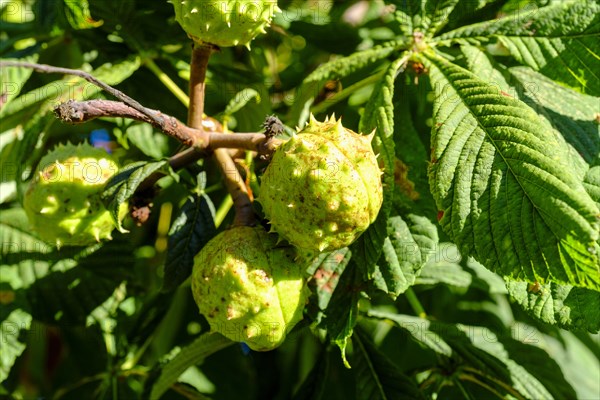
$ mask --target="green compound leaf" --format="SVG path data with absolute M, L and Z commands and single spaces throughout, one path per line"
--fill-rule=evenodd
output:
M 539 333 L 532 328 L 514 329 L 511 334 L 499 335 L 486 328 L 432 321 L 410 316 L 372 310 L 367 313 L 370 317 L 391 321 L 416 342 L 436 353 L 443 360 L 449 360 L 454 369 L 459 372 L 449 378 L 455 383 L 470 381 L 482 383 L 479 385 L 490 391 L 489 399 L 494 394 L 499 398 L 554 399 L 575 398 L 575 392 L 566 380 L 558 364 L 543 349 L 533 345 L 539 341 L 538 337 Z M 448 365 L 448 361 L 441 361 L 441 365 Z
M 430 167 L 430 181 L 432 192 L 443 215 L 439 222 L 465 254 L 473 256 L 494 272 L 512 279 L 543 283 L 551 281 L 600 290 L 600 267 L 596 242 L 599 237 L 600 210 L 585 190 L 580 179 L 572 171 L 564 142 L 558 140 L 549 126 L 545 123 L 525 104 L 508 96 L 464 69 L 436 56 L 431 55 L 423 59 L 430 68 L 432 82 L 439 92 L 434 103 L 434 128 L 432 134 L 432 161 Z
M 118 239 L 82 250 L 78 247 L 64 247 L 59 251 L 45 244 L 29 234 L 25 212 L 19 208 L 3 211 L 0 217 L 0 275 L 2 279 L 0 285 L 2 304 L 0 308 L 0 322 L 2 326 L 2 350 L 0 357 L 0 381 L 10 373 L 8 369 L 23 350 L 25 342 L 30 342 L 25 335 L 31 335 L 36 332 L 27 332 L 31 322 L 41 323 L 64 327 L 88 327 L 95 323 L 101 324 L 108 322 L 109 305 L 115 303 L 117 297 L 122 298 L 121 282 L 131 277 L 131 271 L 135 262 L 130 245 L 122 243 Z
M 320 400 L 328 398 L 326 392 L 328 385 L 330 388 L 330 376 L 331 364 L 329 360 L 329 355 L 327 350 L 323 349 L 320 353 L 318 358 L 314 366 L 306 378 L 293 396 L 292 400 Z
M 229 102 L 226 107 L 222 114 L 224 118 L 228 118 L 246 106 L 250 100 L 255 99 L 257 103 L 261 101 L 260 93 L 254 89 L 250 88 L 246 88 L 235 94 L 235 95 Z
M 553 126 L 569 147 L 568 156 L 574 171 L 582 180 L 591 165 L 600 165 L 600 134 L 597 119 L 598 98 L 576 92 L 557 83 L 528 67 L 521 66 L 513 67 L 507 69 L 495 63 L 486 53 L 474 46 L 464 45 L 460 47 L 467 61 L 467 68 L 483 80 L 497 87 L 508 95 L 519 98 L 535 110 L 539 116 Z M 510 79 L 512 86 L 505 80 Z M 504 78 L 503 71 L 508 78 Z
M 347 248 L 343 248 L 329 253 L 322 253 L 316 258 L 312 262 L 307 271 L 313 278 L 309 284 L 314 285 L 317 298 L 316 302 L 320 310 L 325 310 L 328 306 L 330 300 L 340 279 L 350 260 L 351 254 Z
M 454 244 L 445 242 L 438 245 L 434 254 L 432 254 L 429 260 L 423 267 L 420 274 L 416 279 L 415 285 L 431 285 L 442 284 L 462 288 L 475 288 L 490 294 L 507 294 L 505 281 L 499 276 L 487 269 L 471 257 L 466 260 L 462 260 L 457 248 Z
M 445 44 L 470 42 L 479 43 L 496 40 L 519 62 L 530 67 L 554 80 L 591 95 L 600 96 L 600 49 L 598 45 L 600 41 L 600 4 L 595 1 L 580 0 L 562 2 L 525 13 L 513 15 L 460 28 L 442 35 L 436 41 Z
M 119 219 L 119 211 L 121 204 L 129 200 L 143 181 L 153 173 L 159 171 L 167 172 L 170 168 L 167 160 L 161 160 L 154 162 L 146 162 L 142 161 L 133 163 L 126 166 L 108 181 L 104 191 L 101 196 L 106 207 L 110 212 L 119 230 L 123 232 L 123 228 Z
M 600 209 L 600 165 L 596 165 L 588 170 L 584 178 L 583 184 L 585 188 L 588 193 L 597 204 Z
M 451 243 L 445 242 L 439 244 L 434 254 L 432 254 L 428 261 L 423 267 L 415 281 L 415 285 L 431 285 L 442 284 L 450 286 L 468 288 L 473 282 L 473 276 L 461 266 L 462 258 L 456 246 Z M 502 286 L 504 289 L 504 281 L 502 281 Z
M 434 36 L 438 32 L 449 22 L 449 16 L 459 2 L 458 0 L 426 0 L 425 12 L 423 16 L 422 23 L 425 37 L 430 38 Z
M 355 366 L 354 372 L 356 380 L 356 398 L 361 399 L 384 400 L 393 399 L 402 400 L 425 399 L 425 396 L 419 391 L 416 382 L 400 371 L 398 367 L 394 364 L 383 354 L 377 349 L 375 345 L 362 329 L 357 329 L 352 339 L 353 347 L 354 350 L 352 359 Z
M 343 361 L 346 367 L 350 368 L 345 352 L 348 341 L 352 335 L 357 321 L 358 313 L 358 305 L 362 284 L 362 276 L 353 258 L 350 264 L 345 268 L 327 304 L 327 308 L 322 311 L 324 315 L 318 325 L 327 330 L 328 336 L 333 344 L 337 345 L 340 349 Z M 349 258 L 351 255 L 349 252 L 344 255 Z
M 27 68 L 18 68 L 13 67 L 9 68 L 2 68 L 0 71 L 0 93 L 3 97 L 2 101 L 3 101 L 2 107 L 6 107 L 12 100 L 18 96 L 27 81 L 33 72 L 33 69 Z M 33 55 L 20 60 L 10 60 L 6 59 L 3 61 L 17 61 L 36 62 L 38 58 L 37 55 Z
M 418 31 L 423 33 L 425 37 L 430 38 L 444 26 L 448 21 L 448 17 L 459 2 L 458 0 L 433 0 L 405 1 L 395 0 L 391 2 L 396 6 L 395 15 L 395 19 L 400 23 L 400 28 L 405 36 L 411 37 L 414 31 Z
M 395 298 L 413 285 L 422 268 L 429 258 L 435 251 L 438 244 L 437 227 L 425 217 L 414 215 L 408 215 L 405 222 L 399 215 L 388 219 L 388 236 L 383 243 L 383 255 L 378 264 L 371 273 L 375 286 Z
M 149 124 L 143 123 L 135 124 L 126 129 L 126 136 L 129 141 L 142 152 L 146 155 L 154 159 L 160 159 L 169 155 L 169 141 L 168 136 L 158 132 Z
M 321 66 L 314 71 L 305 79 L 303 83 L 316 82 L 331 79 L 338 79 L 346 76 L 354 72 L 367 67 L 375 62 L 385 58 L 392 54 L 398 47 L 402 45 L 402 42 L 397 42 L 391 41 L 379 46 L 366 50 L 358 52 L 349 56 L 335 59 Z
M 508 69 L 509 73 L 523 89 L 520 98 L 533 108 L 542 117 L 549 121 L 554 128 L 558 130 L 565 140 L 573 149 L 573 161 L 577 162 L 580 157 L 585 165 L 578 167 L 584 173 L 591 165 L 600 165 L 600 135 L 598 117 L 598 98 L 573 91 L 557 83 L 528 67 L 519 66 Z
M 89 8 L 88 0 L 80 0 L 76 2 L 65 1 L 65 11 L 67 19 L 70 25 L 75 29 L 90 29 L 98 27 L 104 23 L 101 21 L 94 21 L 91 15 Z
M 9 314 L 7 318 L 3 318 L 1 322 L 0 339 L 2 346 L 2 350 L 0 353 L 0 383 L 4 381 L 8 376 L 15 361 L 22 353 L 26 347 L 23 337 L 29 328 L 33 317 L 25 311 L 20 309 L 15 309 Z
M 152 400 L 158 400 L 168 390 L 189 367 L 196 365 L 202 362 L 206 357 L 235 343 L 217 333 L 211 332 L 199 336 L 191 343 L 183 348 L 176 347 L 168 356 L 151 371 L 148 378 L 145 383 L 144 394 L 143 398 L 148 398 Z
M 193 268 L 195 255 L 205 246 L 208 241 L 216 235 L 216 228 L 214 222 L 214 207 L 209 197 L 204 194 L 200 196 L 196 195 L 191 196 L 183 206 L 178 217 L 174 221 L 169 233 L 167 258 L 165 264 L 163 290 L 169 291 L 174 289 L 189 277 Z
M 484 81 L 497 87 L 501 90 L 513 95 L 512 89 L 504 77 L 497 64 L 493 62 L 489 55 L 479 48 L 475 46 L 465 44 L 460 47 L 461 51 L 465 57 L 466 63 L 466 68 Z
M 564 329 L 573 330 L 583 330 L 596 334 L 600 329 L 600 293 L 592 290 L 552 283 L 544 285 L 529 284 L 525 282 L 507 282 L 507 287 L 510 295 L 532 316 L 546 323 L 559 326 Z

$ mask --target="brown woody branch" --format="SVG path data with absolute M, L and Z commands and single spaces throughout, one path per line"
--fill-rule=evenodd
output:
M 54 73 L 78 76 L 95 85 L 112 95 L 140 113 L 145 115 L 161 127 L 164 123 L 161 117 L 161 114 L 154 110 L 147 109 L 135 100 L 120 91 L 97 79 L 90 74 L 84 71 L 66 68 L 51 66 L 51 65 L 14 61 L 0 61 L 0 68 L 11 67 L 29 68 L 42 73 Z
M 257 133 L 247 133 L 231 135 L 225 135 L 220 125 L 216 120 L 208 118 L 202 120 L 202 130 L 189 127 L 174 118 L 159 111 L 147 108 L 122 92 L 101 81 L 84 71 L 41 64 L 16 61 L 0 61 L 0 68 L 11 67 L 29 68 L 42 73 L 53 73 L 71 75 L 80 77 L 104 90 L 122 102 L 104 100 L 76 101 L 71 100 L 59 105 L 55 110 L 57 117 L 66 122 L 74 124 L 81 123 L 100 117 L 124 117 L 149 123 L 161 131 L 175 138 L 185 145 L 202 150 L 209 150 L 221 147 L 239 148 L 264 153 L 271 153 L 278 143 L 268 141 L 264 135 Z M 204 96 L 203 88 L 192 92 Z M 195 111 L 193 115 L 200 115 Z M 212 133 L 217 133 L 213 138 Z M 203 82 L 203 79 L 195 82 Z
M 173 117 L 156 110 L 147 110 L 161 117 L 163 123 L 159 124 L 143 113 L 123 103 L 109 100 L 100 100 L 78 101 L 70 100 L 58 105 L 54 110 L 56 116 L 64 122 L 72 124 L 84 123 L 100 117 L 121 117 L 149 123 L 166 134 L 173 137 L 185 145 L 200 150 L 212 150 L 218 148 L 238 148 L 255 151 L 261 154 L 270 153 L 277 147 L 279 141 L 275 139 L 270 139 L 262 133 L 246 133 L 224 134 L 222 125 L 216 120 L 205 116 L 202 121 L 202 130 L 189 127 Z

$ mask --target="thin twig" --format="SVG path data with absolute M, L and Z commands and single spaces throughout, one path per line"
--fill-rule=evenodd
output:
M 147 109 L 146 113 L 139 112 L 138 110 L 126 104 L 114 101 L 102 100 L 78 101 L 70 100 L 58 105 L 54 110 L 56 116 L 63 121 L 69 123 L 74 124 L 83 123 L 99 117 L 123 117 L 150 123 L 158 129 L 175 138 L 186 146 L 193 147 L 206 148 L 208 141 L 208 137 L 198 130 L 190 128 L 179 121 L 175 118 L 161 113 L 160 111 Z M 148 117 L 150 113 L 160 117 L 161 123 L 158 123 L 156 119 Z
M 54 73 L 78 76 L 95 85 L 101 88 L 121 101 L 141 113 L 145 115 L 161 127 L 165 123 L 159 112 L 159 114 L 155 111 L 146 108 L 136 101 L 122 92 L 97 79 L 90 74 L 84 71 L 59 67 L 43 64 L 14 61 L 0 61 L 0 68 L 9 67 L 16 67 L 29 68 L 42 73 Z

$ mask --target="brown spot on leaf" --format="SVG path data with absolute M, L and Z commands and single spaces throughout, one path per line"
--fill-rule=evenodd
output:
M 408 177 L 409 167 L 400 160 L 396 158 L 394 166 L 394 179 L 396 184 L 403 193 L 413 201 L 419 199 L 420 195 L 415 189 L 414 183 Z
M 542 288 L 539 282 L 536 281 L 532 284 L 528 284 L 527 290 L 528 292 L 536 294 L 540 292 Z
M 11 303 L 15 300 L 15 292 L 11 290 L 0 290 L 0 304 L 5 305 L 7 305 Z

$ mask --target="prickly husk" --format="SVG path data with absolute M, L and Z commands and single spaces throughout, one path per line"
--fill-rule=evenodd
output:
M 249 47 L 249 43 L 258 35 L 266 32 L 265 28 L 270 25 L 274 14 L 281 11 L 277 6 L 277 1 L 272 0 L 171 0 L 175 10 L 176 20 L 193 40 L 198 43 L 208 43 L 223 47 L 242 45 Z
M 264 212 L 273 229 L 295 246 L 308 254 L 334 250 L 350 245 L 375 220 L 382 203 L 382 193 L 381 172 L 371 145 L 372 135 L 360 135 L 342 126 L 341 121 L 331 117 L 321 124 L 311 116 L 309 124 L 276 150 L 271 162 L 262 177 L 258 201 L 262 204 Z
M 268 233 L 261 227 L 238 226 L 221 233 L 211 240 L 195 257 L 191 283 L 193 295 L 201 313 L 206 317 L 213 331 L 218 332 L 232 340 L 246 343 L 252 350 L 265 351 L 278 347 L 284 340 L 288 332 L 302 319 L 303 309 L 309 293 L 303 277 L 305 265 L 294 261 L 295 254 L 292 247 L 277 246 L 277 237 Z
M 117 164 L 106 151 L 84 144 L 76 145 L 68 144 L 58 146 L 42 158 L 24 196 L 24 207 L 31 225 L 41 239 L 59 247 L 63 245 L 89 245 L 111 237 L 111 233 L 115 226 L 110 214 L 103 205 L 100 199 L 100 194 L 105 184 L 118 170 Z M 127 211 L 127 205 L 123 203 L 120 212 L 122 218 Z

